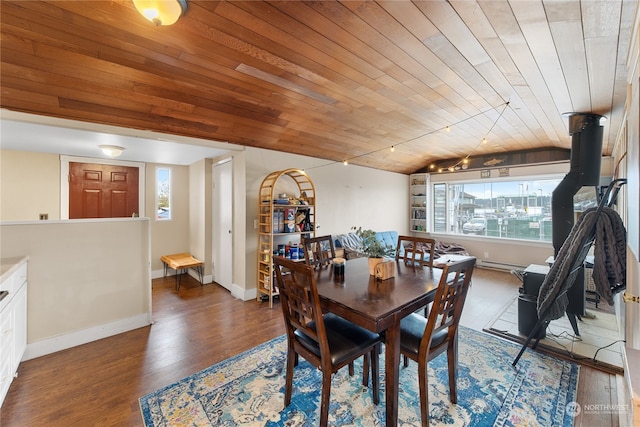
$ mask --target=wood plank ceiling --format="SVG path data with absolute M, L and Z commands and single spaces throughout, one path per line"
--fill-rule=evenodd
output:
M 189 1 L 187 13 L 173 26 L 156 27 L 141 17 L 129 0 L 97 1 L 1 1 L 1 108 L 36 114 L 201 138 L 282 151 L 409 174 L 436 160 L 545 147 L 571 148 L 565 112 L 591 112 L 606 116 L 603 154 L 610 154 L 621 124 L 626 94 L 626 60 L 638 2 L 629 0 L 399 1 Z

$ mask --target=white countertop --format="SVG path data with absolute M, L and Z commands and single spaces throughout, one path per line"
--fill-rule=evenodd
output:
M 23 263 L 28 261 L 29 257 L 27 256 L 20 256 L 22 257 L 0 258 L 0 282 L 4 281 L 8 277 Z

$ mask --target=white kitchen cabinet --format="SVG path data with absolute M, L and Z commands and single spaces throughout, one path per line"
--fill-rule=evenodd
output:
M 0 296 L 0 405 L 4 400 L 13 379 L 17 374 L 18 366 L 26 349 L 27 335 L 27 257 L 1 259 Z

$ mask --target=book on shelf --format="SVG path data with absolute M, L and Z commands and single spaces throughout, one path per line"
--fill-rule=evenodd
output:
M 273 233 L 283 233 L 284 231 L 284 211 L 280 210 L 276 210 L 273 214 L 272 224 L 273 226 L 272 227 Z

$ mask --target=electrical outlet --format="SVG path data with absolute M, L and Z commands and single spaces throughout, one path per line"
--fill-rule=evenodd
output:
M 39 219 L 42 220 L 48 220 L 48 213 L 40 213 L 39 215 Z
M 486 252 L 485 250 L 484 255 L 484 259 L 489 259 L 489 252 Z
M 254 229 L 257 229 L 258 227 L 258 220 L 256 219 L 254 219 Z

